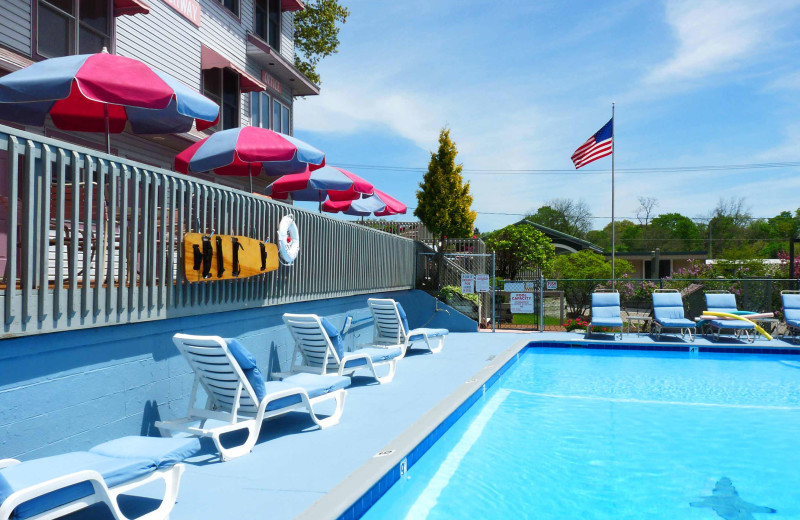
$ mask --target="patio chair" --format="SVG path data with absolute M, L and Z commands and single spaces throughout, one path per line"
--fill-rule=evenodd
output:
M 657 339 L 660 339 L 662 332 L 666 329 L 679 329 L 682 339 L 686 333 L 689 335 L 689 341 L 693 343 L 694 339 L 693 332 L 696 328 L 696 323 L 690 320 L 685 318 L 682 298 L 679 292 L 674 289 L 657 289 L 653 291 L 652 297 L 654 316 L 652 321 L 651 334 L 655 334 Z
M 157 481 L 163 481 L 164 495 L 158 508 L 137 518 L 141 520 L 166 519 L 175 504 L 184 468 L 182 460 L 201 452 L 200 440 L 193 438 L 168 439 L 149 437 L 124 437 L 97 446 L 88 451 L 68 453 L 21 462 L 14 459 L 0 460 L 0 519 L 42 519 L 59 518 L 97 503 L 105 503 L 115 519 L 122 520 L 128 519 L 119 508 L 118 499 L 120 495 Z
M 212 439 L 222 460 L 229 460 L 249 453 L 254 448 L 263 420 L 299 409 L 307 410 L 312 420 L 321 428 L 337 424 L 343 412 L 346 394 L 345 388 L 351 383 L 348 377 L 324 377 L 307 374 L 298 374 L 281 381 L 265 382 L 253 356 L 236 339 L 225 339 L 218 336 L 198 336 L 177 333 L 173 338 L 173 342 L 192 368 L 195 375 L 187 415 L 183 418 L 170 421 L 157 421 L 155 425 L 165 437 L 175 432 L 182 432 Z M 241 444 L 225 447 L 220 437 L 235 431 L 246 431 L 246 438 Z M 335 410 L 328 418 L 318 418 L 315 407 L 327 400 L 335 400 Z M 195 407 L 200 387 L 206 392 L 207 400 L 204 408 Z M 208 420 L 220 422 L 208 426 Z
M 741 320 L 720 318 L 719 319 L 709 320 L 705 321 L 705 326 L 717 332 L 714 340 L 718 341 L 723 329 L 731 330 L 736 337 L 743 331 L 750 343 L 754 342 L 756 336 L 754 323 Z M 705 295 L 707 311 L 714 312 L 721 312 L 735 314 L 738 312 L 735 295 L 726 291 L 707 291 Z
M 402 359 L 405 355 L 407 350 L 412 344 L 424 342 L 426 347 L 433 353 L 441 352 L 446 337 L 449 333 L 448 329 L 438 328 L 418 328 L 409 330 L 408 320 L 405 312 L 401 304 L 392 299 L 385 299 L 369 298 L 368 303 L 374 321 L 373 336 L 373 344 L 377 346 L 393 345 L 401 347 L 401 354 L 398 359 Z
M 790 336 L 793 343 L 800 333 L 800 291 L 792 290 L 781 291 L 781 295 L 784 311 L 784 320 L 787 332 Z
M 341 335 L 328 320 L 313 314 L 283 314 L 283 320 L 296 342 L 289 373 L 300 372 L 307 372 L 324 375 L 331 373 L 342 375 L 351 374 L 360 369 L 368 369 L 380 384 L 390 383 L 395 373 L 397 360 L 401 357 L 402 352 L 400 347 L 374 347 L 362 348 L 353 352 L 345 353 Z M 389 370 L 385 376 L 378 376 L 376 367 L 387 365 Z
M 613 329 L 618 328 L 620 329 L 619 339 L 622 340 L 623 326 L 623 322 L 621 318 L 620 301 L 620 294 L 615 290 L 599 290 L 592 293 L 591 310 L 591 320 L 587 328 L 587 337 L 591 336 L 593 327 L 609 327 Z M 612 331 L 612 335 L 616 338 L 616 334 Z

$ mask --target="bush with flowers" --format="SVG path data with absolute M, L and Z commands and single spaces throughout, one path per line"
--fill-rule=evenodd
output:
M 567 332 L 569 332 L 578 329 L 586 329 L 589 323 L 581 318 L 576 318 L 574 319 L 568 319 L 563 325 Z

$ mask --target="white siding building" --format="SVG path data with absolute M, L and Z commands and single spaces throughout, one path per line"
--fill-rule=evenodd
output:
M 139 59 L 154 68 L 168 73 L 217 102 L 221 108 L 219 129 L 253 124 L 292 135 L 293 99 L 298 96 L 317 95 L 320 89 L 294 67 L 294 13 L 305 8 L 300 0 L 4 0 L 0 14 L 0 76 L 49 57 L 100 52 L 104 46 L 110 52 Z M 175 155 L 208 133 L 193 131 L 184 134 L 159 136 L 136 136 L 126 133 L 112 136 L 112 154 L 171 169 Z M 44 128 L 25 129 L 104 151 L 103 137 L 95 134 L 63 132 L 50 125 Z M 246 180 L 233 177 L 215 177 L 216 182 L 235 187 L 246 187 Z M 270 179 L 262 177 L 253 184 L 258 192 Z

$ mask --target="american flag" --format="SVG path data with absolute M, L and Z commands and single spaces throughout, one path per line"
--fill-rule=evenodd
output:
M 577 169 L 598 159 L 611 155 L 613 144 L 613 118 L 607 123 L 576 150 L 571 157 L 576 169 Z

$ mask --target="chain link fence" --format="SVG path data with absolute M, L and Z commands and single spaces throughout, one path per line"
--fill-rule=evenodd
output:
M 616 288 L 620 295 L 623 320 L 628 316 L 650 316 L 652 312 L 652 292 L 657 289 L 676 289 L 682 294 L 686 315 L 690 319 L 700 316 L 705 309 L 705 293 L 712 291 L 725 291 L 735 294 L 738 308 L 756 313 L 776 313 L 776 318 L 782 318 L 781 291 L 798 289 L 798 281 L 789 279 L 720 279 L 663 279 L 659 280 L 622 278 L 617 280 L 615 285 L 608 279 L 562 279 L 545 281 L 555 290 L 544 292 L 544 324 L 551 324 L 550 330 L 564 330 L 565 320 L 590 319 L 591 295 L 595 290 Z

